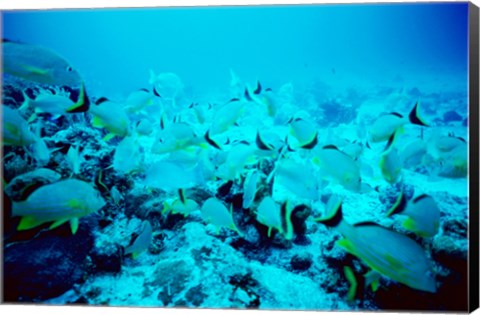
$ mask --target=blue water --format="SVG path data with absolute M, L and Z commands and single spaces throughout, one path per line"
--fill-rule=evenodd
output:
M 343 75 L 341 84 L 346 86 L 367 79 L 376 84 L 397 80 L 405 87 L 413 87 L 421 76 L 438 75 L 441 84 L 454 79 L 460 81 L 460 88 L 466 89 L 467 59 L 467 3 L 443 4 L 404 4 L 284 6 L 176 8 L 67 10 L 3 12 L 4 38 L 43 45 L 56 51 L 70 61 L 84 77 L 93 92 L 108 95 L 128 92 L 146 85 L 150 68 L 158 72 L 176 72 L 188 85 L 200 90 L 228 85 L 230 67 L 245 81 L 261 80 L 273 88 L 290 81 L 303 84 L 314 79 L 329 80 L 332 76 L 332 68 L 338 77 Z

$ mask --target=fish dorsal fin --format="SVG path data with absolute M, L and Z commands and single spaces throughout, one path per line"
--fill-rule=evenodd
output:
M 403 115 L 399 114 L 401 113 L 395 112 L 390 112 L 392 113 L 388 113 L 391 115 L 399 117 L 399 118 L 403 118 Z
M 184 189 L 179 189 L 178 192 L 181 203 L 185 205 L 186 204 L 185 191 Z
M 155 86 L 153 89 L 153 94 L 158 97 L 161 98 L 161 96 L 158 92 Z
M 100 97 L 95 103 L 96 105 L 100 105 L 102 103 L 109 101 L 109 99 L 105 97 Z
M 365 222 L 360 222 L 353 225 L 354 227 L 371 226 L 375 226 L 385 228 L 377 223 L 370 221 L 363 221 Z
M 79 96 L 77 102 L 70 107 L 66 110 L 69 113 L 77 113 L 84 112 L 88 111 L 88 110 L 90 106 L 90 102 L 85 89 L 85 85 L 82 81 Z
M 245 98 L 249 101 L 253 101 L 253 100 L 249 93 L 247 88 L 245 88 L 244 94 Z
M 219 150 L 221 150 L 221 148 L 214 140 L 210 138 L 210 130 L 207 130 L 207 131 L 204 137 L 208 144 L 209 144 L 215 148 Z
M 264 141 L 263 140 L 260 135 L 260 133 L 257 129 L 256 141 L 255 141 L 258 148 L 261 150 L 269 151 L 273 149 L 273 147 L 272 146 L 268 144 Z
M 423 195 L 420 195 L 415 198 L 414 198 L 412 202 L 415 203 L 416 203 L 422 200 L 423 199 L 427 198 L 430 196 L 426 194 L 421 194 Z
M 321 148 L 323 149 L 333 149 L 339 151 L 341 151 L 334 145 L 326 145 Z
M 391 208 L 387 213 L 387 216 L 390 216 L 394 214 L 398 214 L 402 212 L 406 209 L 407 204 L 407 200 L 405 195 L 402 191 L 398 197 L 394 204 Z
M 262 89 L 261 85 L 259 81 L 257 81 L 257 88 L 252 92 L 255 94 L 260 94 Z
M 413 108 L 409 114 L 409 119 L 411 123 L 416 124 L 422 126 L 428 126 L 426 122 L 420 117 L 418 110 L 418 103 L 417 101 Z
M 301 148 L 308 149 L 313 149 L 318 143 L 318 132 L 316 132 L 314 138 L 309 142 L 301 146 Z

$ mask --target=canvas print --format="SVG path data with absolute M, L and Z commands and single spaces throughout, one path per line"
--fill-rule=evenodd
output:
M 469 143 L 468 86 L 469 60 L 469 3 L 439 3 L 279 5 L 49 10 L 2 11 L 2 72 L 3 302 L 23 303 L 145 307 L 298 310 L 402 310 L 465 311 L 468 305 Z

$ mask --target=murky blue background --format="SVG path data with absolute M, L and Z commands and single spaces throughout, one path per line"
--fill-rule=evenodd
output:
M 9 12 L 3 14 L 4 38 L 44 45 L 58 52 L 68 60 L 82 73 L 91 91 L 107 95 L 130 92 L 148 84 L 149 68 L 159 72 L 175 72 L 196 92 L 214 88 L 224 89 L 229 85 L 231 67 L 245 81 L 260 79 L 273 88 L 290 81 L 302 84 L 314 79 L 320 79 L 335 84 L 345 86 L 364 81 L 374 84 L 388 82 L 413 87 L 421 81 L 437 80 L 431 83 L 466 90 L 467 66 L 468 3 L 437 4 L 394 4 L 225 7 L 65 10 Z

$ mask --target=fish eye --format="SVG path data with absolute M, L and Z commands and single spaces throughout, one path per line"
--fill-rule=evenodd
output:
M 67 66 L 66 70 L 68 71 L 66 72 L 70 72 L 74 70 L 73 69 L 71 66 Z
M 426 274 L 427 278 L 433 278 L 434 276 L 432 272 L 431 271 L 427 271 Z

